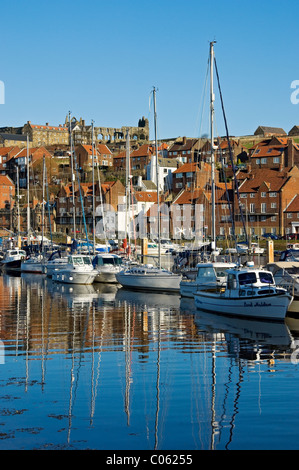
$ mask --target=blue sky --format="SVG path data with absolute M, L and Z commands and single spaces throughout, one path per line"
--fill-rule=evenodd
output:
M 78 118 L 82 117 L 89 124 L 93 119 L 96 126 L 119 127 L 123 125 L 134 126 L 143 115 L 150 120 L 151 134 L 153 138 L 153 109 L 148 104 L 153 85 L 157 88 L 158 137 L 162 139 L 187 135 L 196 137 L 208 131 L 208 114 L 202 114 L 204 89 L 210 40 L 216 40 L 215 50 L 230 135 L 252 134 L 259 125 L 283 127 L 287 133 L 295 125 L 299 125 L 299 106 L 291 103 L 291 81 L 299 80 L 298 53 L 299 43 L 298 20 L 298 2 L 291 0 L 238 1 L 234 0 L 208 2 L 200 0 L 107 0 L 63 1 L 18 0 L 1 4 L 1 43 L 0 79 L 5 85 L 5 103 L 0 105 L 0 125 L 22 126 L 29 119 L 32 123 L 57 125 L 63 123 L 69 110 Z M 224 130 L 219 100 L 216 100 L 216 133 L 223 136 Z

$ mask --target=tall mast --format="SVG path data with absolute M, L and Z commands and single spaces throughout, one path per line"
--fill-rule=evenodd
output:
M 212 212 L 212 229 L 211 233 L 212 239 L 212 249 L 215 249 L 216 232 L 215 217 L 215 157 L 214 134 L 214 105 L 215 97 L 213 87 L 213 76 L 214 54 L 214 46 L 215 40 L 210 43 L 210 127 L 211 149 L 211 190 Z
M 16 166 L 17 172 L 17 226 L 18 238 L 18 242 L 19 244 L 20 230 L 20 214 L 19 191 L 19 169 L 18 165 Z
M 95 161 L 94 156 L 94 122 L 92 119 L 92 184 L 93 192 L 92 209 L 92 213 L 93 233 L 93 252 L 95 255 L 95 187 L 94 166 Z
M 157 195 L 157 207 L 158 229 L 158 267 L 161 268 L 161 253 L 160 234 L 161 229 L 160 226 L 160 211 L 159 190 L 159 174 L 158 157 L 158 153 L 157 132 L 157 123 L 156 102 L 156 91 L 155 87 L 153 87 L 154 109 L 154 126 L 155 142 L 156 164 L 156 173 Z
M 44 210 L 45 192 L 45 155 L 43 155 L 43 168 L 42 187 L 42 248 L 44 251 L 44 229 L 45 215 Z
M 131 190 L 130 185 L 130 140 L 129 129 L 127 129 L 126 142 L 126 191 L 125 222 L 125 238 L 126 240 L 128 236 L 128 245 L 130 248 L 130 194 Z
M 28 239 L 27 243 L 29 244 L 30 232 L 30 207 L 29 184 L 29 135 L 27 132 L 27 235 Z
M 69 111 L 69 122 L 70 142 L 71 162 L 71 171 L 72 191 L 72 195 L 73 215 L 73 237 L 75 241 L 76 239 L 76 222 L 75 193 L 75 180 L 74 165 L 73 144 L 72 132 L 71 123 L 71 114 Z

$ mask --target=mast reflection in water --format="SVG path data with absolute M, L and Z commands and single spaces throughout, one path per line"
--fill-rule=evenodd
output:
M 57 284 L 41 275 L 22 275 L 18 277 L 0 275 L 1 339 L 3 353 L 0 365 L 0 449 L 142 449 L 146 450 L 247 449 L 298 449 L 299 413 L 297 395 L 299 378 L 297 360 L 299 320 L 287 319 L 285 323 L 275 323 L 234 319 L 201 312 L 195 309 L 193 299 L 182 299 L 177 295 L 134 293 L 115 286 L 99 285 L 84 286 Z

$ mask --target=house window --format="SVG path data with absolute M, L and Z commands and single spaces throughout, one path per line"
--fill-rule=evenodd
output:
M 261 206 L 261 213 L 266 213 L 266 203 L 262 203 Z
M 250 212 L 253 213 L 255 212 L 255 204 L 254 203 L 250 203 Z
M 183 184 L 181 183 L 176 183 L 176 188 L 182 188 Z
M 267 219 L 268 218 L 264 215 L 261 216 L 261 221 L 266 221 Z
M 250 193 L 250 198 L 254 198 L 255 197 L 255 193 Z
M 256 160 L 256 164 L 260 165 L 258 164 L 260 164 L 260 159 L 258 157 Z
M 274 157 L 273 159 L 273 163 L 276 164 L 280 163 L 280 158 L 278 157 Z
M 247 198 L 247 193 L 242 193 L 244 194 L 240 194 L 240 198 Z
M 276 216 L 271 216 L 271 221 L 276 221 Z
M 271 208 L 276 208 L 277 206 L 277 204 L 275 203 L 271 203 Z
M 287 218 L 292 218 L 292 213 L 287 213 Z
M 276 197 L 277 195 L 277 193 L 275 192 L 270 192 L 269 196 L 272 197 Z
M 267 162 L 267 158 L 262 158 L 261 161 L 262 164 L 266 164 Z
M 266 197 L 266 192 L 262 192 L 261 195 L 261 197 L 264 197 L 262 198 Z
M 176 177 L 177 179 L 181 179 L 183 177 L 182 173 L 177 173 Z

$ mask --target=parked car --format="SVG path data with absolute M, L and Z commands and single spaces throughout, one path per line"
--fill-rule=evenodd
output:
M 292 234 L 287 234 L 282 237 L 285 240 L 289 240 L 293 239 L 297 240 L 298 239 L 299 241 L 299 234 L 295 233 L 290 233 Z
M 269 238 L 273 240 L 278 240 L 279 238 L 279 236 L 275 234 L 271 233 L 265 233 L 261 236 L 264 238 Z

